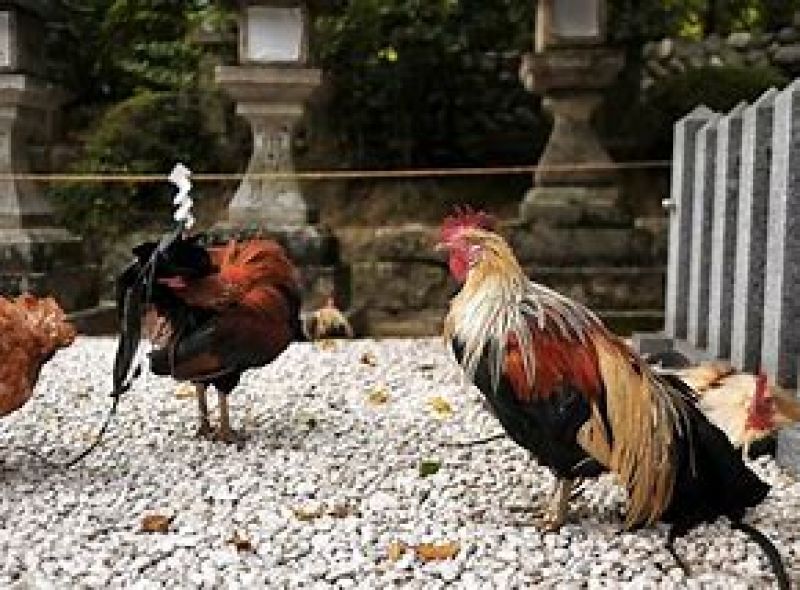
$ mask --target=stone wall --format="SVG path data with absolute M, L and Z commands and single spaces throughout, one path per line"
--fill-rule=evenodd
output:
M 800 75 L 800 12 L 795 18 L 795 25 L 773 33 L 753 33 L 745 31 L 732 33 L 726 38 L 714 35 L 698 41 L 683 39 L 667 38 L 644 45 L 643 54 L 645 65 L 642 80 L 642 86 L 645 90 L 662 78 L 681 73 L 688 69 L 706 66 L 773 66 L 791 75 Z
M 656 330 L 663 322 L 664 265 L 666 242 L 664 233 L 657 228 L 556 228 L 519 222 L 506 222 L 500 227 L 528 274 L 536 280 L 591 306 L 615 329 L 625 333 L 648 326 Z M 441 323 L 456 286 L 448 274 L 444 256 L 433 249 L 437 236 L 437 227 L 423 224 L 406 224 L 377 228 L 338 228 L 335 232 L 340 244 L 342 259 L 351 270 L 351 306 L 359 312 L 359 331 L 376 336 L 406 336 L 435 335 L 441 332 Z

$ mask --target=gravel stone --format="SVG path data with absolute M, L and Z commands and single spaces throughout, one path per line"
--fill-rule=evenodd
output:
M 115 341 L 107 338 L 79 338 L 75 345 L 58 353 L 43 371 L 33 399 L 22 410 L 0 421 L 0 588 L 140 588 L 177 587 L 215 589 L 262 587 L 301 588 L 727 588 L 760 588 L 775 583 L 758 548 L 723 521 L 699 527 L 675 545 L 692 570 L 688 579 L 665 550 L 666 526 L 619 534 L 625 494 L 608 475 L 587 483 L 573 507 L 571 522 L 557 533 L 542 534 L 532 525 L 533 515 L 511 511 L 512 506 L 543 501 L 552 488 L 553 477 L 513 443 L 505 440 L 461 450 L 446 445 L 489 436 L 501 430 L 474 388 L 465 386 L 462 374 L 439 339 L 351 341 L 325 351 L 308 344 L 294 345 L 271 366 L 247 373 L 231 399 L 232 420 L 249 438 L 243 451 L 196 438 L 195 400 L 175 397 L 175 382 L 145 374 L 126 394 L 104 444 L 75 469 L 53 470 L 18 449 L 23 446 L 60 461 L 87 446 L 105 417 Z M 800 483 L 768 458 L 753 464 L 758 473 L 775 487 L 766 501 L 747 517 L 779 547 L 795 585 L 800 584 Z M 416 557 L 414 545 L 459 543 L 455 559 L 423 563 Z M 172 517 L 167 534 L 140 533 L 141 519 L 150 513 Z M 445 398 L 454 410 L 449 419 L 434 415 L 429 405 L 432 397 Z M 439 473 L 423 478 L 418 472 L 422 460 L 441 462 Z M 368 402 L 369 392 L 385 388 L 389 401 L 378 405 Z M 407 547 L 395 562 L 387 557 L 394 542 Z M 375 367 L 360 361 L 366 352 L 378 359 Z M 248 539 L 250 547 L 233 547 L 233 538 Z M 216 395 L 208 396 L 215 417 Z

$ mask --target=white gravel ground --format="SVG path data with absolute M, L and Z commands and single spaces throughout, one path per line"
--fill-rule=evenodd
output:
M 67 472 L 57 472 L 8 447 L 20 444 L 62 456 L 88 442 L 106 411 L 114 342 L 109 339 L 81 339 L 46 366 L 33 400 L 21 411 L 0 422 L 0 588 L 257 588 L 261 587 L 434 588 L 450 585 L 463 588 L 766 588 L 772 580 L 761 552 L 723 522 L 696 530 L 677 547 L 693 567 L 693 578 L 686 579 L 664 548 L 665 528 L 619 534 L 622 494 L 609 477 L 588 484 L 569 524 L 559 534 L 542 534 L 509 508 L 543 497 L 553 480 L 512 443 L 503 441 L 461 451 L 444 445 L 497 432 L 498 427 L 480 405 L 477 390 L 463 387 L 457 369 L 439 340 L 354 341 L 323 352 L 308 345 L 295 345 L 274 365 L 248 374 L 232 397 L 233 422 L 244 425 L 250 438 L 244 451 L 195 439 L 195 401 L 176 397 L 174 381 L 143 377 L 124 399 L 107 443 L 82 465 Z M 761 461 L 756 469 L 775 486 L 767 501 L 749 516 L 779 546 L 795 583 L 800 584 L 800 482 L 782 473 L 771 461 Z M 402 542 L 410 547 L 423 543 L 459 543 L 455 559 L 422 563 L 410 548 L 392 562 L 387 555 Z M 166 534 L 139 532 L 143 516 L 158 513 L 173 518 Z M 435 395 L 450 401 L 453 412 L 449 418 L 436 417 L 429 402 Z M 441 460 L 440 472 L 424 478 L 419 475 L 420 460 Z M 254 552 L 239 551 L 228 542 L 235 534 L 250 541 Z M 384 405 L 368 401 L 377 388 L 389 394 Z M 374 354 L 374 364 L 363 362 L 364 353 Z

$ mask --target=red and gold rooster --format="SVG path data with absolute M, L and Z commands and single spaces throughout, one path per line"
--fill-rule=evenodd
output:
M 178 237 L 164 244 L 148 243 L 138 246 L 134 251 L 138 259 L 119 278 L 118 301 L 123 325 L 134 325 L 149 313 L 150 338 L 158 348 L 150 354 L 150 366 L 154 373 L 192 382 L 196 385 L 200 418 L 198 435 L 213 436 L 219 441 L 241 443 L 240 438 L 230 427 L 227 397 L 236 386 L 244 370 L 266 365 L 274 360 L 295 340 L 301 338 L 299 273 L 280 245 L 270 240 L 249 240 L 218 247 L 203 247 L 197 238 Z M 216 433 L 211 429 L 206 399 L 206 387 L 213 384 L 219 395 L 220 425 Z M 127 345 L 122 337 L 119 355 L 131 358 L 133 347 Z M 138 329 L 127 329 L 131 339 L 138 341 Z
M 64 313 L 53 298 L 38 299 L 31 295 L 22 295 L 11 301 L 0 296 L 0 416 L 5 416 L 22 407 L 31 397 L 42 367 L 54 354 L 58 349 L 68 346 L 74 341 L 76 334 L 74 329 L 67 321 Z
M 547 528 L 556 528 L 565 522 L 572 483 L 578 478 L 595 476 L 605 470 L 613 471 L 628 492 L 627 529 L 662 521 L 672 524 L 668 541 L 670 552 L 674 539 L 700 523 L 727 515 L 737 528 L 750 532 L 753 528 L 741 522 L 746 510 L 764 500 L 770 488 L 745 465 L 724 434 L 702 414 L 692 390 L 676 377 L 658 375 L 625 342 L 608 331 L 596 315 L 578 303 L 528 279 L 505 240 L 493 231 L 490 218 L 484 214 L 467 211 L 446 219 L 441 232 L 440 247 L 448 251 L 450 271 L 463 286 L 451 302 L 443 330 L 465 372 L 481 390 L 508 435 L 554 473 L 558 483 L 545 520 Z

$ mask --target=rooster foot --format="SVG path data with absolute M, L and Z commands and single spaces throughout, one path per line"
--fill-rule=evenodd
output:
M 213 440 L 227 444 L 235 445 L 239 451 L 244 448 L 246 438 L 243 432 L 232 429 L 218 428 L 213 434 Z
M 215 431 L 208 422 L 204 422 L 199 425 L 194 436 L 199 439 L 205 439 L 210 440 L 214 438 Z

